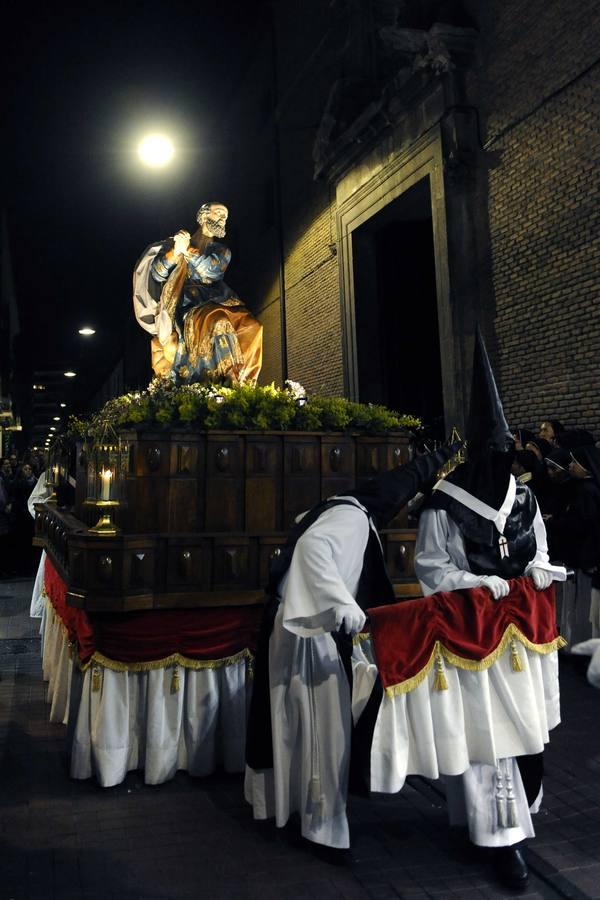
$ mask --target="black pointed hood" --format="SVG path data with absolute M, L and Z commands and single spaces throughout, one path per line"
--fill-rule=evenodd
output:
M 502 404 L 479 325 L 476 330 L 469 415 L 466 434 L 468 462 L 458 467 L 448 476 L 449 480 L 495 509 L 499 509 L 504 501 L 510 481 L 511 467 L 514 456 L 514 440 L 506 420 Z
M 515 443 L 506 420 L 502 404 L 483 338 L 479 326 L 477 326 L 474 352 L 469 416 L 466 434 L 469 458 L 474 461 L 491 450 L 504 451 Z

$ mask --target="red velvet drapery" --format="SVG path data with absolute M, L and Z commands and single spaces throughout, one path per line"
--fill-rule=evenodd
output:
M 234 656 L 244 650 L 254 653 L 263 610 L 263 606 L 253 606 L 143 611 L 116 613 L 85 612 L 68 606 L 66 602 L 67 587 L 48 558 L 45 569 L 45 589 L 55 611 L 63 623 L 71 640 L 76 645 L 80 662 L 84 666 L 96 654 L 124 665 L 157 662 L 177 654 L 188 660 L 220 660 Z
M 499 647 L 508 629 L 527 645 L 533 645 L 541 651 L 553 649 L 553 642 L 560 640 L 555 619 L 554 594 L 553 584 L 546 591 L 537 591 L 529 577 L 521 577 L 510 581 L 510 594 L 500 601 L 494 601 L 486 588 L 480 588 L 455 592 L 442 592 L 426 597 L 369 610 L 370 623 L 375 655 L 384 687 L 397 686 L 419 675 L 430 662 L 437 642 L 450 654 L 471 661 L 480 662 L 488 657 Z

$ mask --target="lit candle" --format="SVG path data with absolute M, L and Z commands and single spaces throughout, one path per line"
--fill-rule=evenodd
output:
M 101 500 L 106 501 L 110 500 L 110 485 L 113 472 L 109 469 L 103 469 L 101 473 L 101 479 L 102 483 L 101 492 Z

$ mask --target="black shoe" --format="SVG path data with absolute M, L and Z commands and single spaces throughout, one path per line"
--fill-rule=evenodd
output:
M 506 886 L 513 889 L 519 889 L 526 886 L 529 878 L 528 868 L 521 851 L 518 846 L 506 846 L 494 849 L 494 865 L 497 877 Z

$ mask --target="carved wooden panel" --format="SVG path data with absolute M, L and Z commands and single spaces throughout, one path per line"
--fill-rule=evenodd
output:
M 259 542 L 258 585 L 263 588 L 267 585 L 269 572 L 269 566 L 271 558 L 285 545 L 286 539 L 285 535 L 267 536 L 260 538 Z
M 296 516 L 319 502 L 321 494 L 320 462 L 321 458 L 320 441 L 314 436 L 289 435 L 284 437 L 283 519 L 283 527 L 286 531 L 293 523 Z
M 245 521 L 244 528 L 246 532 L 256 533 L 281 530 L 282 526 L 282 479 L 283 453 L 281 437 L 260 437 L 252 435 L 247 438 L 246 443 L 245 508 Z
M 94 554 L 92 565 L 92 584 L 100 588 L 105 592 L 116 588 L 116 571 L 117 565 L 113 554 L 106 551 Z
M 135 591 L 133 592 L 142 591 L 147 592 L 153 589 L 155 581 L 155 556 L 153 548 L 145 547 L 138 547 L 126 551 L 124 555 L 124 589 L 126 592 Z
M 348 476 L 344 478 L 323 478 L 321 482 L 321 495 L 320 499 L 326 499 L 331 497 L 334 495 L 342 494 L 346 491 L 350 490 L 354 488 L 355 482 L 353 477 Z
M 210 547 L 209 541 L 199 539 L 193 543 L 189 538 L 178 541 L 174 539 L 169 542 L 167 566 L 167 591 L 190 589 L 210 590 L 212 569 Z
M 413 529 L 404 531 L 396 531 L 385 534 L 385 551 L 386 563 L 389 574 L 393 581 L 398 580 L 416 582 L 414 564 L 416 533 Z
M 172 445 L 171 450 L 171 472 L 173 475 L 196 476 L 198 467 L 198 444 L 194 444 L 178 442 Z
M 355 457 L 355 445 L 353 439 L 344 435 L 322 435 L 321 440 L 321 471 L 323 477 L 337 477 L 354 479 L 356 462 Z
M 199 517 L 197 483 L 195 479 L 171 478 L 168 487 L 169 494 L 168 499 L 168 519 L 167 532 L 174 533 L 195 532 L 199 530 Z
M 215 434 L 209 434 L 207 442 L 207 460 L 206 495 L 204 515 L 204 531 L 244 531 L 244 521 L 243 444 L 241 437 Z
M 126 505 L 118 511 L 116 518 L 117 523 L 126 533 L 139 534 L 145 534 L 168 531 L 169 526 L 169 507 L 168 502 L 170 481 L 168 477 L 151 476 L 145 477 L 134 477 L 127 479 L 125 487 Z
M 212 589 L 219 590 L 256 587 L 258 573 L 257 568 L 256 542 L 245 537 L 233 538 L 216 538 L 213 547 L 213 561 L 214 565 Z
M 169 475 L 170 446 L 170 441 L 143 437 L 137 441 L 137 450 L 135 454 L 135 475 L 140 476 L 154 475 Z
M 361 436 L 357 438 L 356 449 L 357 475 L 358 479 L 372 477 L 389 468 L 388 461 L 388 449 L 387 442 L 383 439 L 372 437 Z

